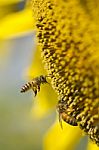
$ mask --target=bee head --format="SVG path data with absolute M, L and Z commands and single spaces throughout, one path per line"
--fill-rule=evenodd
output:
M 67 103 L 65 101 L 61 100 L 60 99 L 57 105 L 57 110 L 59 113 L 63 113 L 66 109 L 67 107 L 65 103 Z
M 43 83 L 47 83 L 46 78 L 46 76 L 42 75 L 40 77 L 40 81 Z

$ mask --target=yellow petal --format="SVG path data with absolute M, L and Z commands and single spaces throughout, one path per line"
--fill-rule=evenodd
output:
M 35 53 L 34 51 L 32 62 L 30 63 L 32 63 L 30 67 L 29 65 L 29 67 L 26 71 L 26 75 L 30 77 L 31 79 L 36 76 L 38 76 L 42 74 L 46 74 L 46 70 L 45 72 L 44 67 L 42 61 L 41 55 L 41 51 L 40 47 L 37 47 Z
M 8 15 L 3 19 L 0 21 L 0 39 L 7 39 L 17 35 L 23 34 L 21 33 L 26 32 L 33 31 L 33 21 L 32 12 L 30 8 L 28 8 L 20 12 L 14 13 L 10 15 Z
M 63 122 L 63 129 L 61 129 L 61 128 L 58 121 L 57 120 L 47 133 L 44 138 L 44 150 L 72 150 L 78 142 L 81 136 L 81 132 L 79 128 L 78 127 L 74 127 L 67 124 Z
M 90 141 L 88 144 L 88 146 L 87 150 L 99 150 L 99 147 L 95 144 Z
M 22 0 L 0 0 L 0 6 L 2 6 L 14 4 L 24 1 Z
M 49 85 L 43 85 L 41 88 L 40 94 L 39 92 L 36 98 L 35 99 L 35 103 L 34 101 L 33 106 L 31 111 L 31 115 L 37 119 L 41 119 L 41 118 L 46 116 L 47 114 L 47 117 L 50 112 L 51 114 L 51 111 L 53 108 L 56 109 L 55 106 L 56 103 L 57 105 L 57 98 L 51 86 Z
M 42 85 L 41 88 L 40 92 L 38 94 L 35 99 L 35 102 L 33 103 L 33 107 L 31 111 L 32 116 L 36 116 L 34 117 L 39 118 L 43 117 L 48 114 L 49 110 L 54 108 L 54 110 L 57 103 L 57 96 L 53 89 L 52 88 L 50 84 L 45 84 L 47 85 Z M 35 54 L 34 53 L 34 58 L 32 62 L 32 65 L 28 69 L 26 74 L 32 78 L 38 76 L 42 74 L 45 75 L 46 73 L 43 67 L 42 60 L 41 61 L 40 51 L 39 47 L 38 47 Z

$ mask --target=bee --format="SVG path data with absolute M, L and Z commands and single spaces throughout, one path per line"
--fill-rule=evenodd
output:
M 41 75 L 38 77 L 33 78 L 30 82 L 27 83 L 23 86 L 22 87 L 20 92 L 23 93 L 31 89 L 32 89 L 36 97 L 37 93 L 37 92 L 41 91 L 40 90 L 41 83 L 42 84 L 48 83 L 46 79 L 47 77 L 48 76 Z
M 59 121 L 62 129 L 62 120 L 69 124 L 73 126 L 77 126 L 78 125 L 76 119 L 73 117 L 69 115 L 65 112 L 61 112 L 63 113 L 59 113 Z
M 60 100 L 59 101 L 57 106 L 57 110 L 59 114 L 59 122 L 61 126 L 62 129 L 62 120 L 69 124 L 73 126 L 78 126 L 76 119 L 71 115 L 68 113 L 73 111 L 69 109 L 66 105 L 64 101 Z

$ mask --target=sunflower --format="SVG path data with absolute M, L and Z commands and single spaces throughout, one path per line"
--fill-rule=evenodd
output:
M 48 114 L 50 110 L 55 109 L 56 104 L 57 106 L 58 114 L 56 118 L 55 122 L 52 126 L 48 131 L 44 137 L 44 144 L 43 148 L 46 150 L 59 150 L 74 149 L 78 142 L 81 138 L 84 132 L 93 140 L 88 142 L 88 150 L 98 150 L 99 138 L 99 72 L 99 58 L 98 42 L 99 36 L 98 26 L 99 14 L 99 7 L 98 0 L 92 1 L 94 0 L 32 0 L 32 10 L 30 4 L 25 5 L 24 9 L 20 11 L 13 12 L 12 2 L 15 6 L 15 4 L 13 0 L 8 5 L 2 4 L 6 11 L 1 15 L 0 28 L 0 40 L 12 38 L 15 36 L 21 36 L 22 34 L 36 29 L 37 39 L 37 49 L 33 58 L 33 61 L 30 67 L 29 66 L 28 74 L 32 76 L 38 76 L 42 74 L 48 75 L 49 79 L 50 85 L 46 85 L 42 87 L 41 91 L 36 98 L 40 100 L 35 103 L 32 110 L 32 114 L 35 114 L 38 118 Z M 67 124 L 63 114 L 64 114 L 76 121 L 77 127 L 72 126 Z M 59 116 L 61 116 L 63 131 L 59 124 Z M 60 106 L 62 106 L 62 111 L 60 111 Z M 33 9 L 33 18 L 32 15 L 32 11 Z M 21 2 L 17 0 L 17 3 Z
M 32 0 L 32 4 L 34 15 L 37 34 L 38 45 L 40 46 L 42 59 L 46 72 L 50 79 L 52 87 L 56 92 L 58 96 L 58 101 L 57 108 L 59 115 L 59 121 L 65 120 L 64 121 L 70 124 L 79 126 L 90 138 L 96 145 L 99 145 L 99 74 L 97 70 L 99 70 L 99 63 L 98 59 L 99 55 L 98 44 L 98 22 L 96 18 L 98 18 L 98 13 L 90 12 L 89 6 L 92 10 L 92 7 L 98 11 L 98 5 L 95 6 L 96 2 L 92 4 L 88 1 L 86 1 L 86 5 L 77 0 Z M 67 149 L 65 148 L 58 148 L 57 143 L 54 149 Z M 62 136 L 58 136 L 60 137 L 54 139 L 60 140 Z M 49 139 L 53 140 L 53 136 Z M 63 133 L 66 135 L 64 130 Z M 53 134 L 54 132 L 52 128 Z

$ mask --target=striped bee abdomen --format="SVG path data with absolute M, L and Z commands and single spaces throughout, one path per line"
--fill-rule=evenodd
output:
M 70 110 L 71 109 L 67 107 L 69 106 L 67 106 L 65 101 L 61 100 L 60 99 L 57 106 L 57 110 L 59 114 L 59 121 L 61 124 L 61 120 L 62 120 L 69 124 L 73 126 L 77 126 L 78 125 L 77 122 L 76 118 L 73 116 L 71 112 L 74 111 L 72 109 Z
M 22 87 L 20 92 L 22 93 L 27 91 L 31 89 L 32 86 L 30 82 L 27 83 L 23 86 Z

